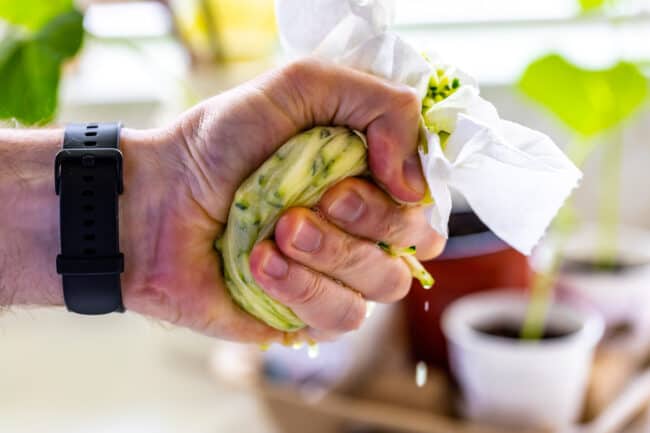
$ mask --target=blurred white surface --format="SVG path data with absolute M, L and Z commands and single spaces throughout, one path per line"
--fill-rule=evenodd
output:
M 451 22 L 488 21 L 510 19 L 560 19 L 573 15 L 577 10 L 576 2 L 572 0 L 547 0 L 543 2 L 536 2 L 516 0 L 494 0 L 487 2 L 483 0 L 458 0 L 451 2 L 444 2 L 437 0 L 398 0 L 396 10 L 396 23 L 401 24 L 414 23 L 426 21 Z
M 250 393 L 217 383 L 210 373 L 209 358 L 214 340 L 130 314 L 91 318 L 70 314 L 60 309 L 16 310 L 0 311 L 0 433 L 222 433 L 270 433 L 274 431 L 254 396 Z
M 127 3 L 117 3 L 93 4 L 86 11 L 84 19 L 84 27 L 87 32 L 99 37 L 115 37 L 119 38 L 138 37 L 149 37 L 164 36 L 170 34 L 172 29 L 172 17 L 168 10 L 161 2 L 151 1 L 136 1 Z
M 130 126 L 143 128 L 157 126 L 182 110 L 184 102 L 184 89 L 182 85 L 189 64 L 189 60 L 180 46 L 170 39 L 125 42 L 93 39 L 89 37 L 85 42 L 84 49 L 77 59 L 69 67 L 61 85 L 60 93 L 61 103 L 58 119 L 60 122 L 122 120 Z
M 455 23 L 474 22 L 490 22 L 511 20 L 515 21 L 538 20 L 552 20 L 572 18 L 580 12 L 578 0 L 556 0 L 534 1 L 508 0 L 456 0 L 452 2 L 439 0 L 395 0 L 396 6 L 396 23 L 401 24 L 408 24 L 426 22 Z M 617 0 L 615 5 L 609 5 L 609 9 L 618 14 L 650 11 L 650 3 L 646 0 Z
M 519 23 L 512 21 L 476 25 L 471 23 L 460 23 L 456 25 L 430 24 L 422 27 L 400 28 L 400 32 L 407 41 L 424 51 L 434 51 L 447 61 L 461 68 L 479 79 L 480 85 L 504 85 L 516 82 L 527 65 L 539 56 L 556 52 L 585 67 L 604 68 L 622 59 L 631 61 L 650 59 L 650 15 L 618 22 L 604 19 L 585 20 L 539 21 Z

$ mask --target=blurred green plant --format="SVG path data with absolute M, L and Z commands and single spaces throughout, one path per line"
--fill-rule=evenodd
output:
M 7 28 L 0 42 L 0 81 L 2 88 L 0 95 L 0 119 L 14 119 L 21 123 L 30 125 L 44 123 L 52 119 L 56 111 L 61 70 L 64 62 L 74 56 L 80 49 L 83 38 L 83 16 L 74 6 L 72 0 L 0 0 L 0 19 L 6 23 Z
M 525 71 L 519 82 L 519 88 L 529 97 L 550 111 L 576 134 L 585 137 L 592 137 L 618 126 L 641 106 L 647 97 L 647 79 L 634 63 L 620 62 L 607 69 L 597 70 L 584 69 L 571 63 L 558 54 L 550 54 L 532 62 Z
M 623 144 L 621 138 L 621 133 L 626 120 L 636 113 L 648 98 L 648 80 L 637 64 L 621 61 L 609 68 L 598 70 L 585 69 L 571 63 L 558 54 L 549 54 L 534 61 L 527 67 L 518 84 L 521 91 L 556 117 L 571 131 L 574 137 L 567 149 L 568 154 L 578 166 L 582 166 L 599 143 L 604 145 L 601 157 L 600 189 L 598 222 L 599 226 L 599 247 L 595 257 L 597 267 L 608 268 L 613 266 L 617 259 L 616 231 L 618 226 L 620 171 Z M 547 308 L 561 263 L 561 244 L 570 232 L 575 222 L 575 217 L 570 205 L 566 205 L 554 222 L 554 227 L 560 238 L 560 244 L 550 266 L 533 284 L 532 297 L 527 317 L 522 330 L 522 338 L 537 339 L 542 335 Z
M 605 6 L 608 2 L 607 0 L 578 0 L 580 6 L 582 11 L 585 12 L 589 12 L 600 9 L 601 8 Z

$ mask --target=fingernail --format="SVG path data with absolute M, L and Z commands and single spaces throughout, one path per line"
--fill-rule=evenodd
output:
M 420 162 L 418 155 L 413 155 L 406 159 L 403 166 L 403 174 L 405 178 L 407 185 L 414 191 L 421 195 L 425 194 L 426 186 L 425 180 L 422 174 Z
M 365 209 L 365 204 L 361 197 L 355 191 L 347 191 L 346 193 L 336 199 L 327 209 L 327 213 L 334 218 L 341 221 L 350 223 L 356 221 L 363 213 Z
M 263 272 L 267 275 L 275 279 L 282 279 L 287 276 L 288 268 L 288 264 L 277 252 L 273 251 L 267 255 L 266 259 L 263 266 Z
M 312 252 L 318 249 L 320 246 L 322 238 L 322 234 L 319 229 L 314 226 L 309 220 L 304 220 L 295 234 L 292 242 L 293 246 L 298 249 L 305 252 Z

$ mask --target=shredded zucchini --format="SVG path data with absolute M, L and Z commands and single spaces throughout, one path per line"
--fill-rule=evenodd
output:
M 284 211 L 295 206 L 309 207 L 315 205 L 328 188 L 344 178 L 361 174 L 367 170 L 367 148 L 364 135 L 343 127 L 327 127 L 319 126 L 299 134 L 292 138 L 282 146 L 240 186 L 235 195 L 224 234 L 215 244 L 222 257 L 226 285 L 232 297 L 239 306 L 252 315 L 272 327 L 285 332 L 296 331 L 306 326 L 291 309 L 268 296 L 256 282 L 250 271 L 249 256 L 255 244 L 271 236 L 276 222 Z M 442 141 L 446 133 L 427 121 L 426 113 L 436 104 L 456 92 L 462 83 L 454 76 L 452 70 L 436 69 L 431 75 L 427 93 L 422 102 L 423 123 L 426 128 L 439 134 Z M 379 241 L 378 246 L 391 255 L 401 257 L 409 267 L 412 274 L 426 288 L 431 287 L 435 281 L 415 257 L 415 246 L 400 248 Z M 423 203 L 431 203 L 429 192 Z
M 415 257 L 416 251 L 416 246 L 413 245 L 408 247 L 394 247 L 380 240 L 377 244 L 380 248 L 392 256 L 401 257 L 408 266 L 413 277 L 419 280 L 424 289 L 428 289 L 432 287 L 435 281 L 431 275 Z
M 295 206 L 309 207 L 315 205 L 328 188 L 344 178 L 361 174 L 367 170 L 366 159 L 366 143 L 362 135 L 343 127 L 316 127 L 292 138 L 286 143 L 242 184 L 236 192 L 229 214 L 226 230 L 216 244 L 222 255 L 226 285 L 232 297 L 241 308 L 274 328 L 289 332 L 302 329 L 305 325 L 290 309 L 268 296 L 255 281 L 250 271 L 249 260 L 250 253 L 256 243 L 271 236 L 276 222 L 284 211 Z M 421 278 L 421 266 L 412 255 L 407 261 L 412 270 L 412 261 L 420 265 L 416 277 Z M 426 281 L 433 280 L 427 273 Z

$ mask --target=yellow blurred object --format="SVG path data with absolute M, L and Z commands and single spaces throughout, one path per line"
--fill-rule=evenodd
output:
M 276 29 L 273 0 L 171 0 L 170 3 L 179 33 L 190 49 L 195 58 L 200 61 L 220 61 L 224 62 L 254 60 L 269 56 L 273 51 L 276 45 Z

